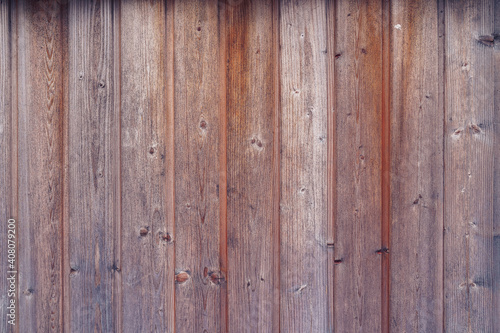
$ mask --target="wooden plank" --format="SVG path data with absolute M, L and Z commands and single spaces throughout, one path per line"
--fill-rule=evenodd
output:
M 493 331 L 500 331 L 500 315 L 498 315 L 500 307 L 500 162 L 500 151 L 496 148 L 494 151 L 494 205 L 493 218 L 494 216 L 493 235 L 493 254 L 492 258 L 493 266 L 493 308 L 498 310 L 494 314 L 493 323 Z M 493 127 L 495 144 L 500 143 L 500 53 L 500 0 L 495 0 L 494 15 L 494 28 L 493 32 L 494 40 L 494 53 L 493 57 L 494 69 L 494 121 Z
M 123 329 L 134 332 L 151 331 L 174 332 L 174 325 L 171 314 L 174 310 L 173 296 L 174 290 L 174 263 L 172 237 L 173 220 L 168 199 L 173 188 L 168 186 L 166 152 L 171 148 L 167 143 L 167 96 L 166 17 L 166 7 L 163 1 L 137 2 L 121 1 L 121 161 L 122 243 L 121 266 L 123 290 Z
M 69 188 L 69 245 L 68 251 L 70 268 L 69 301 L 69 331 L 114 331 L 113 297 L 120 297 L 113 294 L 116 270 L 114 249 L 116 225 L 120 216 L 117 201 L 119 190 L 117 181 L 119 164 L 119 150 L 115 149 L 119 143 L 119 115 L 114 105 L 116 99 L 114 93 L 115 87 L 113 49 L 114 42 L 113 19 L 113 1 L 81 1 L 69 2 L 69 39 L 68 43 L 69 65 L 69 140 L 68 144 L 69 164 L 68 184 Z
M 273 262 L 273 253 L 277 244 L 273 244 L 273 206 L 273 109 L 274 105 L 273 62 L 273 5 L 271 1 L 260 0 L 252 2 L 248 1 L 228 2 L 224 7 L 226 28 L 225 32 L 227 71 L 227 194 L 228 324 L 228 332 L 267 332 L 273 330 L 273 311 L 274 287 L 277 282 L 274 277 Z
M 273 127 L 273 146 L 272 169 L 272 180 L 273 218 L 272 235 L 273 251 L 272 255 L 273 283 L 273 317 L 272 330 L 276 332 L 281 330 L 281 238 L 281 213 L 280 209 L 281 201 L 281 103 L 280 86 L 281 82 L 280 73 L 281 73 L 280 58 L 281 43 L 280 38 L 280 1 L 273 0 L 272 5 L 272 33 L 273 55 L 273 86 L 274 92 L 273 94 L 274 106 L 272 123 Z
M 337 116 L 336 109 L 336 99 L 335 64 L 336 60 L 335 55 L 335 47 L 337 27 L 336 10 L 336 1 L 332 0 L 326 0 L 326 20 L 327 28 L 326 32 L 327 46 L 327 140 L 327 197 L 327 245 L 328 250 L 327 264 L 328 270 L 327 274 L 328 278 L 327 292 L 329 313 L 327 332 L 335 332 L 335 296 L 334 292 L 335 278 L 335 246 L 334 242 L 335 238 L 335 221 L 337 213 L 337 149 L 336 144 L 337 140 L 336 125 L 336 120 Z
M 220 310 L 221 294 L 221 286 L 225 281 L 219 266 L 219 236 L 220 232 L 219 201 L 219 117 L 219 74 L 219 37 L 218 4 L 216 0 L 206 1 L 179 1 L 175 5 L 175 132 L 175 158 L 176 247 L 176 273 L 178 277 L 176 287 L 176 332 L 220 332 L 222 323 Z
M 437 2 L 421 1 L 408 2 L 400 0 L 391 2 L 391 125 L 391 205 L 390 209 L 391 215 L 390 328 L 393 332 L 441 332 L 443 320 L 442 296 L 443 282 L 442 234 L 443 222 L 443 113 L 441 101 L 440 83 L 443 79 L 439 64 L 439 44 L 443 40 L 438 35 L 438 13 Z
M 62 308 L 62 262 L 63 258 L 62 243 L 64 230 L 63 215 L 63 193 L 64 179 L 63 174 L 64 128 L 63 120 L 67 107 L 63 89 L 64 76 L 67 71 L 66 60 L 64 54 L 66 47 L 66 7 L 55 1 L 32 2 L 19 1 L 19 38 L 17 47 L 19 51 L 19 221 L 19 261 L 20 299 L 19 328 L 20 332 L 29 332 L 42 331 L 46 332 L 61 331 L 63 323 Z
M 115 195 L 116 203 L 114 207 L 118 216 L 115 216 L 113 237 L 114 251 L 114 261 L 113 268 L 115 272 L 113 276 L 113 295 L 112 299 L 113 303 L 113 327 L 118 332 L 123 332 L 123 281 L 121 272 L 122 262 L 122 230 L 121 183 L 121 38 L 121 9 L 119 1 L 113 1 L 113 85 L 114 89 L 113 94 L 113 105 L 114 109 L 113 114 L 119 119 L 118 128 L 118 139 L 113 141 L 113 149 L 119 153 L 116 159 L 118 163 L 116 172 L 114 173 L 117 195 Z
M 6 316 L 11 313 L 10 296 L 10 284 L 6 278 L 13 276 L 6 271 L 15 271 L 18 267 L 18 261 L 14 265 L 14 269 L 9 268 L 7 260 L 9 255 L 8 246 L 14 244 L 14 248 L 17 254 L 18 247 L 14 240 L 10 238 L 7 226 L 7 221 L 12 218 L 17 218 L 17 115 L 16 95 L 17 91 L 15 34 L 16 30 L 15 11 L 15 3 L 8 1 L 0 1 L 0 78 L 0 133 L 0 186 L 3 190 L 0 194 L 0 223 L 4 223 L 0 236 L 0 258 L 2 258 L 2 265 L 0 269 L 2 276 L 0 298 L 0 315 L 3 319 L 0 323 L 0 332 L 14 332 L 19 321 L 14 320 L 15 326 L 8 323 L 12 318 Z M 18 289 L 14 300 L 18 303 Z M 19 314 L 19 308 L 16 303 L 15 311 Z M 16 285 L 18 285 L 17 273 L 16 276 Z M 16 237 L 18 229 L 14 229 Z
M 493 42 L 491 34 L 493 30 L 493 1 L 464 1 L 446 1 L 445 6 L 445 125 L 445 168 L 444 183 L 445 189 L 444 234 L 444 330 L 455 332 L 493 332 L 493 316 L 498 313 L 493 307 L 493 263 L 493 219 L 494 135 L 494 127 Z
M 329 316 L 327 292 L 328 284 L 328 250 L 327 178 L 327 91 L 327 47 L 326 2 L 320 0 L 301 2 L 281 1 L 280 33 L 281 51 L 280 59 L 281 73 L 281 143 L 282 155 L 281 174 L 282 178 L 281 223 L 281 329 L 285 332 L 326 332 L 329 325 Z
M 166 3 L 166 54 L 165 58 L 166 66 L 166 114 L 167 121 L 166 156 L 166 172 L 167 180 L 166 185 L 168 189 L 166 198 L 167 216 L 166 214 L 168 232 L 163 239 L 171 244 L 168 250 L 169 262 L 173 266 L 167 270 L 167 289 L 169 292 L 166 296 L 166 301 L 168 305 L 166 313 L 166 318 L 168 326 L 167 332 L 176 332 L 176 318 L 175 299 L 176 295 L 175 288 L 175 248 L 174 244 L 175 230 L 175 133 L 174 129 L 175 125 L 174 103 L 175 97 L 174 72 L 175 66 L 175 33 L 174 29 L 175 25 L 174 18 L 175 0 L 167 0 Z M 170 241 L 168 236 L 170 233 Z
M 382 327 L 381 308 L 382 304 L 381 289 L 382 284 L 381 257 L 388 255 L 381 246 L 382 239 L 381 162 L 382 90 L 382 2 L 364 1 L 343 1 L 336 4 L 337 26 L 335 57 L 336 107 L 337 117 L 336 121 L 337 149 L 337 212 L 335 234 L 335 260 L 337 264 L 335 268 L 335 330 L 341 332 L 379 331 Z
M 381 332 L 390 332 L 390 263 L 391 265 L 389 250 L 391 247 L 391 240 L 390 238 L 391 228 L 390 224 L 391 220 L 390 212 L 391 190 L 390 178 L 391 164 L 391 144 L 390 140 L 391 136 L 391 128 L 390 124 L 391 108 L 390 104 L 391 96 L 390 88 L 391 86 L 391 75 L 390 71 L 391 65 L 391 1 L 382 1 L 382 73 L 381 93 L 382 97 L 381 132 L 381 248 L 377 252 L 382 256 L 381 279 Z

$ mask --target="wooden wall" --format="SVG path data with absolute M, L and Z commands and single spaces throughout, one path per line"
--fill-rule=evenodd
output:
M 17 219 L 18 318 L 16 327 L 7 324 L 7 239 L 6 226 L 0 233 L 0 332 L 496 332 L 500 331 L 500 25 L 499 0 L 174 0 L 43 0 L 0 1 L 0 214 L 4 227 L 8 218 Z

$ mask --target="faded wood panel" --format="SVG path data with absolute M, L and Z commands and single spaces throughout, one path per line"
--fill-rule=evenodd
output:
M 166 27 L 166 10 L 164 1 L 139 2 L 121 1 L 121 162 L 122 244 L 121 263 L 123 306 L 123 328 L 128 331 L 138 332 L 149 331 L 174 332 L 174 323 L 171 319 L 174 308 L 173 298 L 174 292 L 174 258 L 168 235 L 172 233 L 173 223 L 167 199 L 172 188 L 167 188 L 167 151 L 171 148 L 167 144 L 167 114 Z
M 498 314 L 493 307 L 493 264 L 493 216 L 494 136 L 494 119 L 493 50 L 491 36 L 493 29 L 493 1 L 446 1 L 445 6 L 445 114 L 445 172 L 444 176 L 445 196 L 444 227 L 444 330 L 448 331 L 493 332 L 493 317 Z
M 277 244 L 273 244 L 273 199 L 272 195 L 273 173 L 273 115 L 274 97 L 272 32 L 273 28 L 273 5 L 271 1 L 258 0 L 253 2 L 247 1 L 229 2 L 223 6 L 226 20 L 225 38 L 227 67 L 227 200 L 228 320 L 228 332 L 269 332 L 273 327 L 273 312 L 274 286 L 276 282 L 273 272 L 273 250 Z
M 3 319 L 0 323 L 0 332 L 13 332 L 15 327 L 8 323 L 10 311 L 9 296 L 10 284 L 6 278 L 11 276 L 6 272 L 13 269 L 8 269 L 8 245 L 12 243 L 8 235 L 7 221 L 11 218 L 17 218 L 15 206 L 17 194 L 16 174 L 14 169 L 17 163 L 16 138 L 16 105 L 15 94 L 17 90 L 16 81 L 15 44 L 15 20 L 13 16 L 16 15 L 15 4 L 9 1 L 0 1 L 0 124 L 0 189 L 0 217 L 3 224 L 0 236 L 0 258 L 2 258 L 2 265 L 0 269 L 2 278 L 0 282 L 0 315 Z
M 381 168 L 382 74 L 382 3 L 369 1 L 342 1 L 337 3 L 336 13 L 337 21 L 335 56 L 336 111 L 337 161 L 337 207 L 335 225 L 335 305 L 335 330 L 341 332 L 375 332 L 380 330 L 382 325 L 381 312 L 382 301 L 381 292 L 381 256 L 386 254 L 381 248 Z
M 500 53 L 498 45 L 500 4 L 497 0 L 374 1 L 362 0 L 230 0 L 142 1 L 82 0 L 0 1 L 0 217 L 16 217 L 19 196 L 19 331 L 306 332 L 451 331 L 490 332 L 499 331 L 500 277 L 499 176 L 497 158 Z M 0 281 L 0 314 L 5 312 L 7 286 Z M 0 235 L 0 257 L 6 258 L 6 232 Z M 8 330 L 4 319 L 0 331 Z
M 493 254 L 492 258 L 493 268 L 493 283 L 492 287 L 493 293 L 493 309 L 497 309 L 497 312 L 494 312 L 493 325 L 493 331 L 500 331 L 500 316 L 498 312 L 500 308 L 500 162 L 500 150 L 496 149 L 494 152 L 494 188 L 493 201 L 494 209 L 493 214 L 494 218 L 493 233 Z M 494 118 L 493 129 L 494 143 L 497 144 L 500 142 L 500 38 L 500 0 L 495 0 L 494 15 L 494 28 L 493 32 L 494 40 L 494 53 L 493 57 L 494 71 Z
M 67 48 L 66 41 L 67 26 L 66 17 L 66 7 L 61 5 L 56 1 L 20 1 L 18 16 L 19 86 L 19 222 L 19 244 L 19 281 L 20 297 L 19 330 L 23 332 L 34 332 L 38 331 L 51 332 L 62 331 L 63 320 L 62 311 L 62 239 L 65 226 L 63 220 L 63 192 L 64 128 L 63 119 L 67 108 L 64 94 L 64 76 L 67 71 L 67 64 L 64 53 Z
M 69 299 L 69 329 L 73 331 L 92 332 L 115 331 L 114 316 L 117 310 L 113 308 L 113 298 L 122 296 L 113 294 L 116 270 L 115 255 L 114 251 L 116 238 L 115 232 L 120 214 L 118 203 L 119 190 L 118 186 L 119 168 L 119 115 L 114 105 L 116 100 L 115 95 L 114 58 L 113 1 L 72 1 L 69 5 L 69 35 L 68 40 L 69 70 L 68 148 L 69 160 L 68 188 L 69 198 L 69 239 L 67 251 L 70 268 L 69 293 L 66 297 Z
M 327 133 L 326 137 L 327 141 L 327 154 L 326 175 L 327 179 L 326 183 L 327 189 L 327 232 L 326 245 L 328 249 L 327 260 L 327 272 L 328 282 L 326 295 L 327 299 L 328 313 L 327 332 L 335 332 L 335 295 L 334 291 L 335 279 L 335 246 L 334 242 L 335 238 L 335 226 L 337 198 L 337 149 L 336 144 L 337 140 L 336 125 L 336 104 L 335 66 L 335 47 L 337 26 L 336 11 L 336 0 L 326 0 L 326 16 L 327 74 Z
M 285 332 L 327 332 L 329 317 L 327 292 L 328 288 L 327 245 L 328 241 L 327 186 L 327 142 L 328 138 L 327 127 L 327 66 L 326 3 L 322 1 L 309 1 L 300 3 L 281 1 L 280 34 L 281 52 L 280 56 L 281 82 L 281 148 L 282 152 L 281 171 L 281 280 L 281 330 Z
M 221 284 L 225 284 L 219 265 L 220 258 L 219 175 L 219 106 L 220 100 L 218 87 L 220 83 L 219 72 L 219 36 L 218 3 L 214 1 L 180 1 L 175 4 L 175 123 L 175 175 L 176 229 L 175 251 L 177 281 L 176 288 L 176 326 L 178 332 L 221 332 L 221 322 Z
M 390 330 L 396 332 L 442 332 L 443 313 L 442 303 L 443 261 L 442 255 L 443 201 L 443 111 L 441 101 L 440 81 L 443 79 L 439 64 L 439 44 L 444 40 L 438 36 L 438 13 L 437 2 L 421 1 L 410 2 L 404 1 L 393 1 L 391 5 L 391 113 L 391 222 L 390 321 Z

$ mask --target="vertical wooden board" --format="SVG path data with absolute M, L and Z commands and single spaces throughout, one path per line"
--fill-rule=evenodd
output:
M 115 230 L 120 213 L 117 203 L 118 190 L 117 181 L 119 162 L 119 150 L 115 149 L 119 139 L 119 115 L 115 111 L 114 104 L 115 100 L 114 91 L 115 79 L 113 73 L 114 60 L 113 55 L 114 34 L 113 29 L 113 2 L 108 0 L 100 1 L 76 1 L 69 2 L 69 39 L 67 52 L 69 56 L 69 128 L 68 143 L 69 165 L 68 185 L 69 189 L 69 245 L 68 252 L 70 268 L 69 303 L 70 325 L 71 331 L 114 331 L 113 310 L 113 297 L 120 297 L 112 294 L 116 271 L 114 250 Z
M 166 278 L 168 282 L 166 300 L 168 305 L 166 313 L 166 318 L 168 327 L 167 332 L 176 332 L 176 318 L 175 299 L 176 295 L 175 286 L 175 247 L 174 243 L 175 227 L 175 130 L 175 107 L 174 103 L 175 89 L 174 81 L 175 63 L 175 24 L 174 20 L 175 4 L 175 0 L 167 0 L 165 4 L 166 8 L 166 54 L 165 58 L 166 66 L 166 99 L 167 136 L 166 141 L 166 169 L 167 180 L 166 185 L 168 190 L 166 198 L 167 220 L 167 233 L 162 235 L 162 239 L 169 243 L 168 255 L 172 268 L 167 270 L 167 276 Z
M 16 88 L 14 81 L 13 63 L 12 59 L 14 55 L 13 45 L 14 29 L 12 16 L 13 12 L 13 3 L 9 1 L 0 1 L 0 115 L 0 188 L 2 188 L 0 195 L 0 221 L 3 225 L 0 231 L 0 257 L 2 261 L 0 268 L 2 281 L 0 281 L 0 315 L 2 319 L 0 322 L 0 331 L 6 332 L 15 327 L 7 323 L 11 319 L 6 316 L 10 313 L 9 304 L 9 284 L 7 278 L 12 275 L 7 273 L 8 269 L 8 245 L 12 242 L 8 238 L 7 221 L 11 218 L 17 218 L 13 207 L 15 198 L 13 188 L 14 183 L 12 170 L 12 166 L 15 165 L 12 157 L 16 155 L 12 151 L 14 139 L 14 134 L 13 130 L 15 120 L 14 116 L 15 106 L 13 99 L 13 92 Z
M 380 332 L 382 323 L 381 314 L 382 301 L 381 292 L 381 257 L 388 254 L 381 248 L 381 161 L 382 81 L 382 2 L 361 1 L 343 1 L 337 3 L 337 27 L 335 57 L 336 110 L 337 160 L 337 205 L 335 233 L 335 330 L 341 332 Z
M 46 332 L 61 331 L 63 322 L 62 313 L 62 233 L 64 229 L 63 212 L 63 118 L 67 108 L 63 92 L 64 77 L 67 71 L 64 54 L 66 47 L 66 7 L 55 0 L 38 2 L 26 1 L 19 1 L 18 24 L 19 38 L 17 47 L 19 51 L 19 227 L 19 263 L 20 297 L 19 330 L 23 332 L 31 332 L 42 331 Z
M 280 34 L 281 52 L 280 57 L 281 81 L 281 147 L 282 151 L 281 178 L 282 199 L 281 204 L 281 329 L 285 332 L 326 332 L 329 326 L 328 293 L 328 252 L 327 174 L 327 121 L 327 48 L 326 1 L 291 2 L 282 0 L 280 14 Z
M 229 1 L 224 5 L 226 21 L 225 39 L 227 51 L 227 195 L 228 315 L 228 332 L 270 332 L 273 326 L 273 296 L 275 282 L 273 271 L 273 256 L 274 246 L 280 246 L 273 243 L 273 200 L 272 196 L 273 164 L 273 109 L 274 103 L 273 74 L 273 25 L 273 5 L 271 1 L 260 0 L 256 1 Z
M 167 139 L 167 117 L 166 24 L 166 10 L 164 1 L 121 1 L 121 164 L 122 240 L 121 269 L 123 289 L 123 329 L 135 332 L 173 332 L 174 324 L 170 319 L 174 310 L 173 297 L 173 281 L 174 262 L 173 251 L 168 235 L 172 233 L 173 223 L 167 199 L 172 188 L 167 188 L 167 164 L 166 157 L 168 152 Z
M 176 157 L 175 161 L 176 243 L 176 273 L 178 277 L 176 287 L 176 324 L 177 332 L 221 332 L 220 310 L 221 284 L 225 283 L 219 267 L 219 138 L 219 43 L 218 4 L 216 0 L 206 1 L 180 1 L 175 4 L 175 124 L 175 145 Z
M 444 302 L 445 311 L 444 326 L 445 331 L 492 332 L 494 314 L 492 289 L 493 281 L 493 222 L 494 130 L 493 39 L 493 1 L 464 1 L 446 1 L 445 6 L 445 27 L 446 31 L 445 54 L 445 164 L 444 184 L 445 188 L 444 235 Z
M 326 30 L 327 56 L 327 148 L 327 223 L 327 242 L 328 254 L 327 258 L 328 276 L 328 288 L 327 292 L 328 302 L 328 323 L 327 332 L 335 332 L 335 323 L 334 319 L 335 313 L 335 296 L 334 292 L 335 278 L 335 246 L 334 242 L 335 238 L 335 226 L 337 199 L 337 169 L 336 124 L 336 109 L 335 104 L 336 100 L 335 71 L 335 37 L 337 29 L 336 10 L 336 0 L 326 0 L 326 22 L 327 26 Z
M 391 216 L 390 329 L 395 332 L 442 332 L 442 282 L 443 175 L 443 109 L 439 107 L 441 103 L 440 82 L 443 78 L 439 70 L 438 47 L 442 39 L 438 37 L 438 15 L 437 2 L 421 0 L 413 2 L 401 1 L 393 1 L 391 5 L 391 92 Z
M 494 315 L 493 331 L 500 331 L 500 316 L 498 311 L 500 311 L 500 162 L 500 150 L 495 148 L 494 153 L 494 209 L 493 213 L 494 219 L 493 233 L 494 231 L 493 246 L 493 308 L 498 310 L 492 314 Z M 494 40 L 494 54 L 493 58 L 494 66 L 494 89 L 494 122 L 493 127 L 494 143 L 497 144 L 500 142 L 500 38 L 500 0 L 495 0 L 494 17 L 494 28 L 493 32 Z

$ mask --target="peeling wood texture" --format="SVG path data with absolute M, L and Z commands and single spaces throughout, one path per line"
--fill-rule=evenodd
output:
M 17 219 L 17 326 L 7 324 L 8 284 L 4 277 L 0 282 L 0 332 L 500 332 L 500 169 L 498 161 L 500 86 L 500 2 L 495 0 L 386 0 L 378 1 L 360 0 L 90 0 L 0 0 L 0 223 L 4 226 L 0 235 L 1 275 L 7 277 L 7 219 Z

